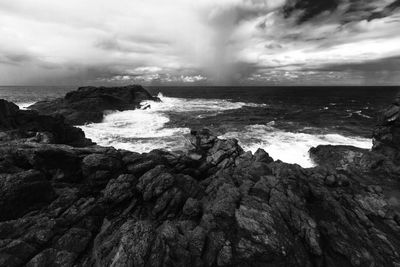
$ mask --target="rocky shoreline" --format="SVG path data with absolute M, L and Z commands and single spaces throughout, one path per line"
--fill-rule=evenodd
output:
M 101 122 L 104 110 L 118 110 L 120 111 L 134 109 L 140 107 L 140 103 L 145 100 L 161 101 L 158 98 L 153 96 L 140 85 L 128 85 L 130 86 L 118 87 L 80 87 L 78 90 L 67 93 L 64 98 L 59 98 L 54 100 L 37 102 L 29 107 L 30 109 L 38 111 L 41 115 L 49 115 L 53 116 L 62 115 L 67 123 L 73 125 L 82 125 L 86 123 L 92 123 Z
M 192 132 L 188 138 L 193 145 L 193 149 L 181 154 L 158 150 L 142 154 L 98 146 L 87 140 L 81 130 L 70 125 L 97 120 L 98 116 L 87 115 L 88 109 L 81 110 L 75 106 L 73 111 L 64 111 L 67 99 L 33 105 L 38 111 L 20 111 L 16 105 L 4 100 L 0 102 L 0 266 L 330 266 L 400 266 L 400 196 L 399 143 L 400 119 L 397 99 L 384 113 L 374 133 L 374 149 L 370 151 L 350 147 L 320 146 L 311 150 L 311 156 L 320 166 L 308 169 L 274 160 L 262 148 L 253 154 L 242 150 L 235 139 L 221 140 L 206 129 Z M 136 108 L 140 98 L 133 97 L 129 101 L 137 104 L 121 105 L 113 109 Z M 99 89 L 80 89 L 76 100 L 87 104 L 87 98 L 80 93 Z M 96 110 L 96 114 L 111 107 L 104 104 Z M 113 95 L 116 99 L 124 97 Z

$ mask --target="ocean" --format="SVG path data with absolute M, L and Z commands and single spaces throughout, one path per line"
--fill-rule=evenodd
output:
M 398 91 L 400 87 L 199 87 L 152 87 L 146 87 L 153 95 L 158 95 L 162 102 L 147 101 L 151 109 L 124 111 L 107 111 L 102 122 L 81 126 L 87 136 L 100 145 L 140 152 L 147 152 L 153 149 L 165 149 L 175 151 L 185 150 L 190 146 L 186 138 L 191 129 L 209 128 L 222 138 L 237 138 L 243 148 L 254 152 L 259 148 L 263 148 L 275 159 L 290 163 L 296 163 L 304 167 L 310 167 L 314 165 L 308 154 L 310 148 L 321 144 L 344 145 L 351 145 L 363 148 L 372 148 L 371 134 L 376 122 L 379 111 L 389 104 Z M 15 102 L 23 109 L 40 100 L 62 97 L 66 92 L 77 89 L 76 87 L 66 86 L 39 87 L 19 86 L 15 87 L 0 86 L 0 98 Z

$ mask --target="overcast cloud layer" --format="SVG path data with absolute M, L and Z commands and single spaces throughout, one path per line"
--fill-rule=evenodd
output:
M 145 0 L 73 0 L 65 1 L 43 0 L 0 1 L 0 85 L 116 84 L 120 83 L 169 84 L 261 85 L 307 85 L 328 84 L 337 85 L 346 84 L 363 85 L 400 84 L 400 0 L 302 0 Z

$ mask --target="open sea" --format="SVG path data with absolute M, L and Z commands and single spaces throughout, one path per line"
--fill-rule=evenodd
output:
M 147 152 L 153 149 L 183 150 L 190 146 L 186 137 L 191 129 L 209 128 L 223 138 L 237 138 L 243 148 L 254 152 L 259 147 L 264 149 L 274 158 L 290 163 L 296 163 L 304 167 L 312 167 L 313 163 L 308 154 L 309 148 L 322 144 L 351 145 L 363 148 L 371 148 L 372 144 L 371 134 L 380 110 L 389 104 L 400 89 L 400 87 L 145 87 L 153 94 L 159 96 L 162 102 L 149 102 L 151 109 L 127 111 L 107 111 L 102 123 L 88 124 L 81 127 L 89 138 L 101 145 L 139 152 Z M 74 87 L 60 87 L 0 86 L 0 98 L 15 102 L 23 109 L 40 100 L 51 99 L 64 96 L 66 92 L 77 89 Z

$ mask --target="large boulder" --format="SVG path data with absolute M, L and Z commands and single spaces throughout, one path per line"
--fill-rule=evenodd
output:
M 142 100 L 151 100 L 155 101 L 160 100 L 156 97 L 154 97 L 141 86 L 139 85 L 128 85 L 130 86 L 118 87 L 80 87 L 78 90 L 67 93 L 64 98 L 59 98 L 54 100 L 38 102 L 28 108 L 39 111 L 38 112 L 42 114 L 46 114 L 54 116 L 59 115 L 63 115 L 67 123 L 74 125 L 81 125 L 92 122 L 101 122 L 105 110 L 128 110 L 138 108 Z

